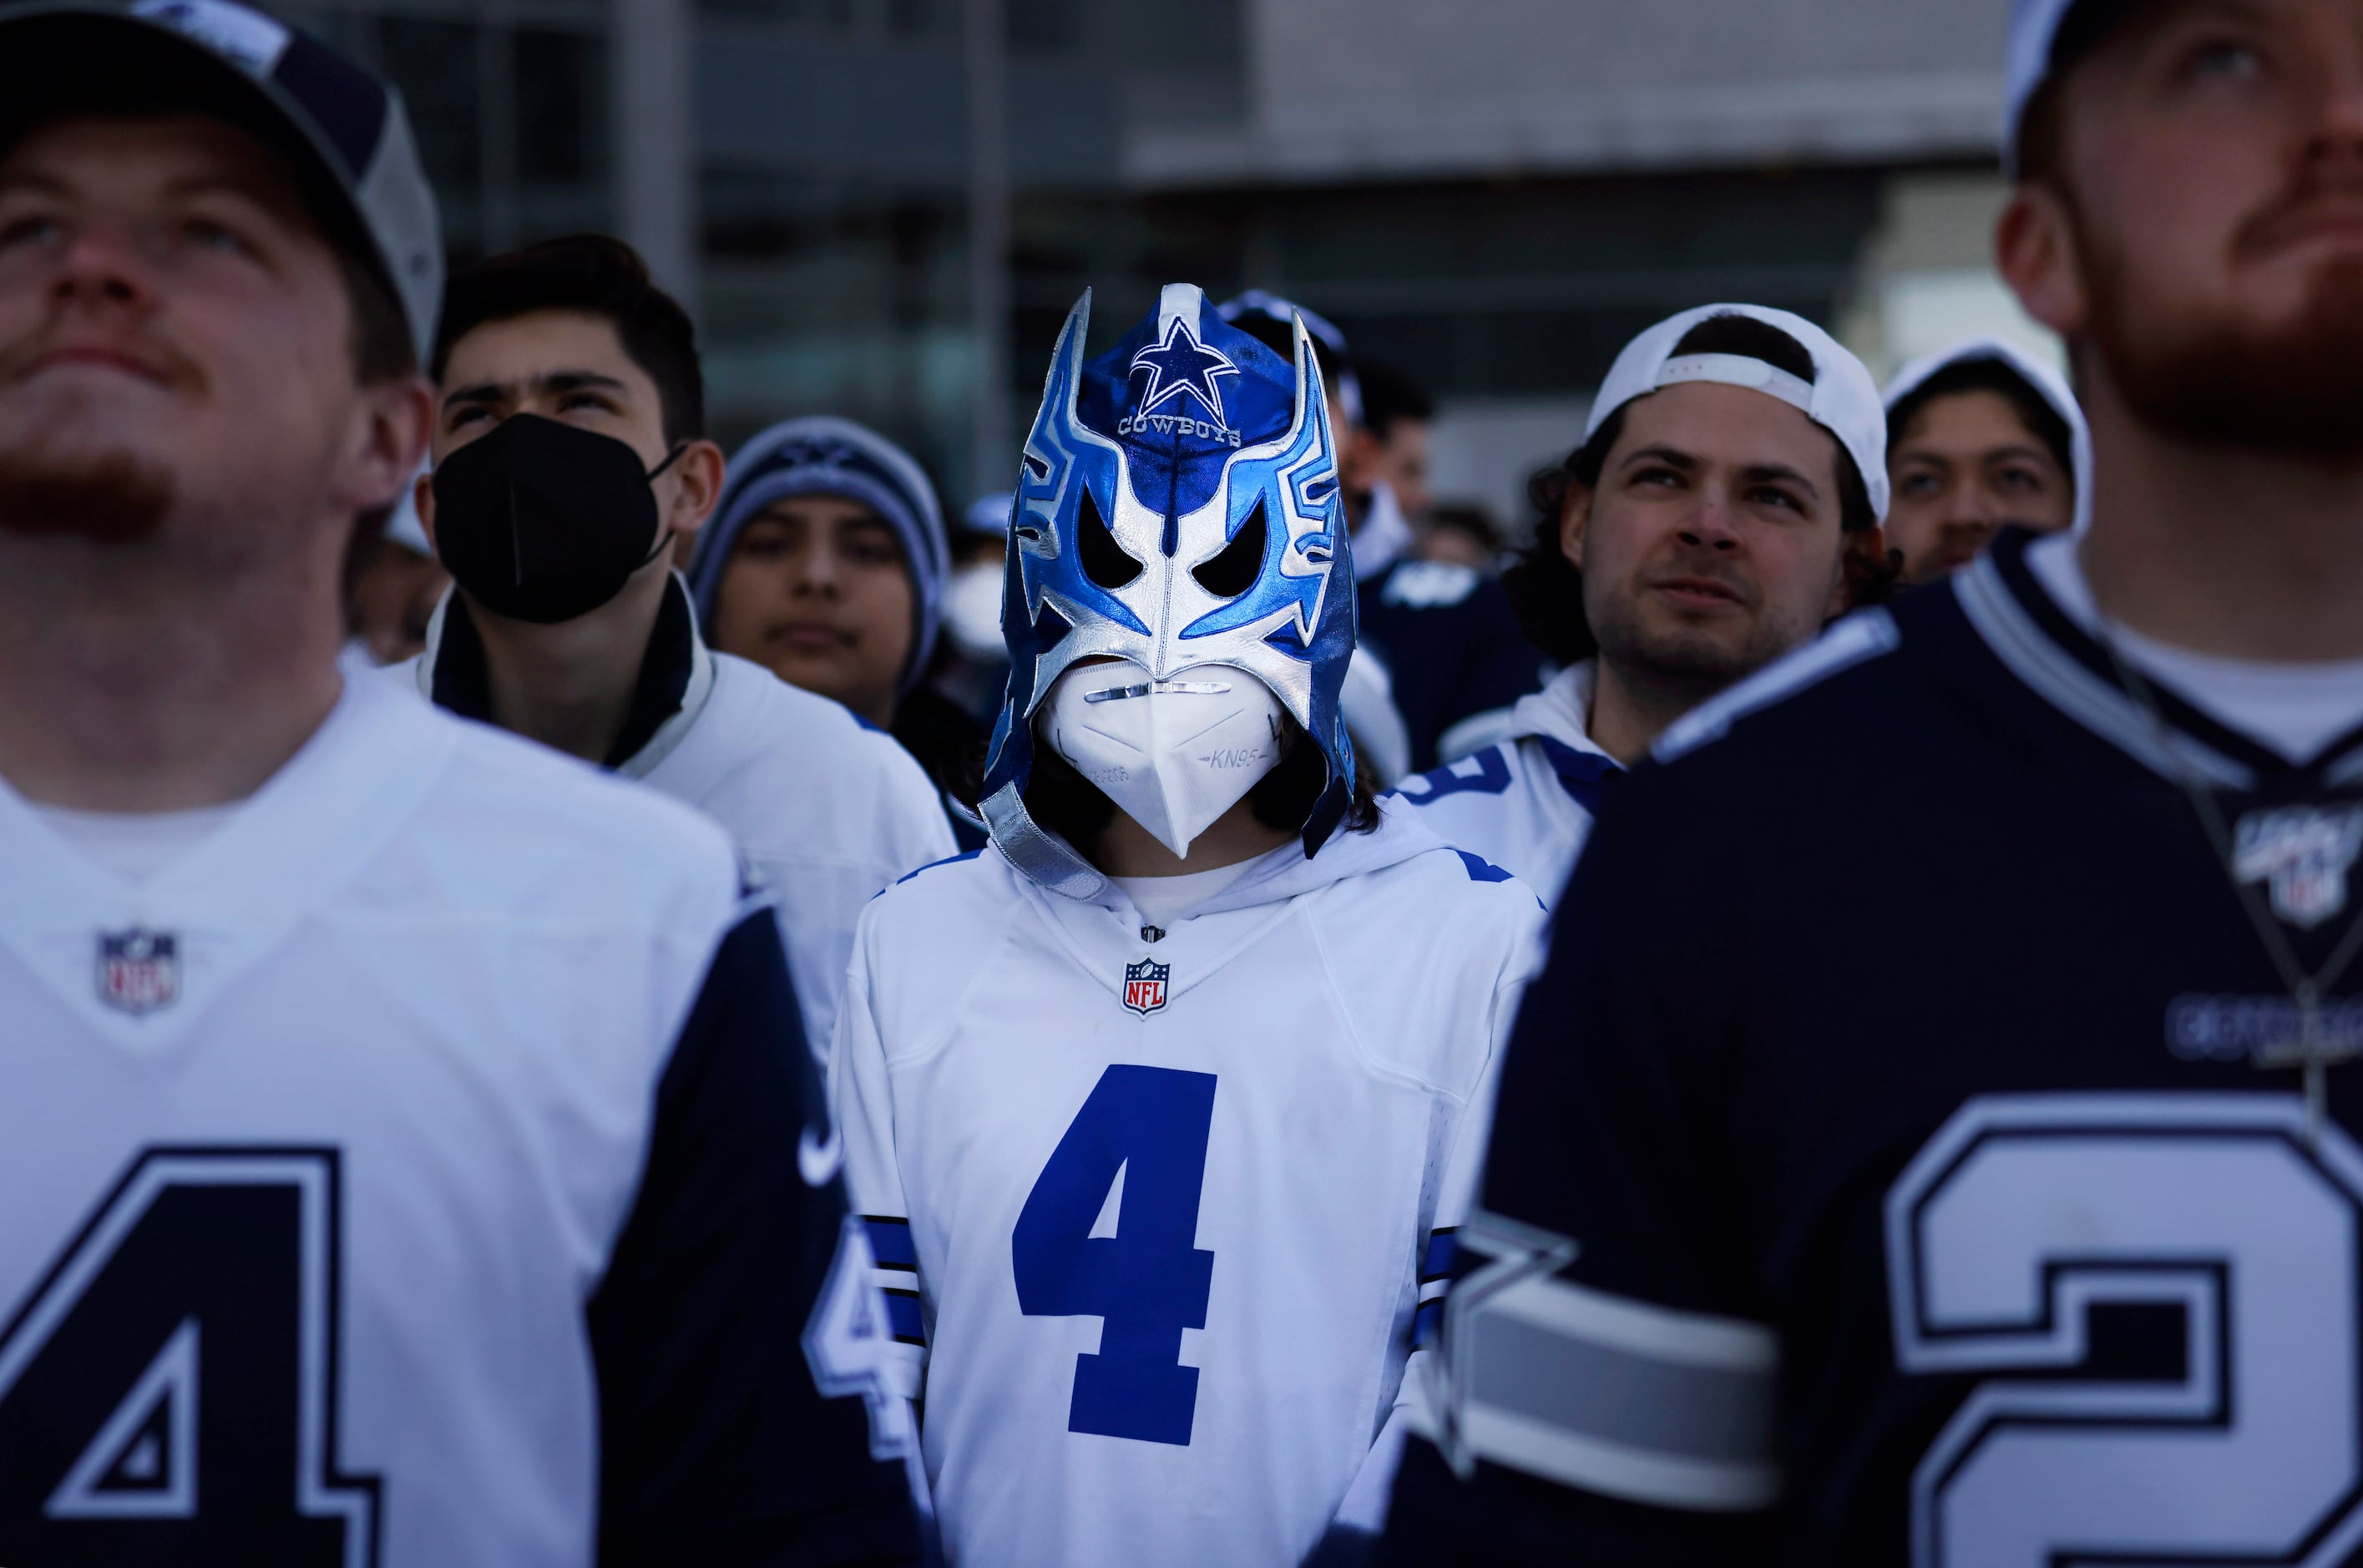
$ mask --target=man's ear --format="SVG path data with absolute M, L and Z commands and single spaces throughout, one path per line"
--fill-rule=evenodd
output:
M 1825 624 L 1884 595 L 1884 588 L 1869 597 L 1861 592 L 1866 585 L 1880 584 L 1887 573 L 1888 550 L 1882 527 L 1843 533 L 1841 550 L 1823 619 Z
M 2072 341 L 2084 328 L 2090 313 L 2073 216 L 2064 196 L 2047 183 L 2023 183 L 2014 190 L 1996 224 L 1996 269 L 2030 317 Z
M 413 375 L 360 388 L 335 500 L 338 510 L 347 514 L 372 511 L 393 505 L 416 472 L 426 454 L 432 421 L 432 391 L 422 377 Z
M 1594 490 L 1570 477 L 1560 507 L 1559 530 L 1561 553 L 1570 564 L 1581 571 L 1583 565 L 1583 550 L 1595 494 Z
M 431 548 L 436 546 L 436 505 L 431 471 L 420 472 L 415 478 L 412 489 L 415 510 Z
M 668 473 L 675 478 L 664 521 L 679 539 L 693 535 L 710 517 L 718 503 L 726 471 L 726 458 L 720 447 L 711 440 L 699 439 L 690 443 Z

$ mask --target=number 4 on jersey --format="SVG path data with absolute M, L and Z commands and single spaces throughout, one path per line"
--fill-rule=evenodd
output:
M 268 1563 L 292 1568 L 364 1568 L 376 1561 L 377 1480 L 342 1473 L 336 1461 L 338 1154 L 332 1150 L 163 1149 L 143 1152 L 0 1336 L 0 1562 L 10 1564 Z
M 1013 1262 L 1020 1309 L 1028 1316 L 1097 1316 L 1104 1319 L 1099 1352 L 1078 1355 L 1070 1413 L 1070 1431 L 1182 1445 L 1191 1442 L 1198 1370 L 1180 1363 L 1182 1330 L 1205 1328 L 1215 1253 L 1194 1246 L 1217 1079 L 1211 1074 L 1121 1063 L 1106 1069 L 1053 1151 L 1024 1205 L 1013 1238 Z M 1103 1210 L 1115 1211 L 1113 1233 L 1102 1221 Z

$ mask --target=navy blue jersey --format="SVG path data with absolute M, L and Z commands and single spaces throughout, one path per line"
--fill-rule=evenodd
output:
M 1412 1445 L 1382 1562 L 2013 1565 L 2347 1562 L 2363 1541 L 2363 1064 L 2331 1070 L 2328 1125 L 2311 1137 L 2295 1073 L 2256 1060 L 2295 1036 L 2298 1014 L 2175 771 L 2204 778 L 2236 838 L 2236 867 L 2312 966 L 2356 918 L 2347 876 L 2363 841 L 2363 731 L 2296 767 L 2165 694 L 2157 724 L 2026 572 L 2022 537 L 1946 585 L 1860 617 L 1675 727 L 1653 765 L 1606 799 L 1508 1051 L 1481 1209 L 1466 1228 L 1426 1442 Z M 2363 1040 L 2363 985 L 2348 976 L 2326 1008 L 2332 1038 Z
M 1437 766 L 1437 741 L 1455 724 L 1478 713 L 1507 707 L 1539 687 L 1543 677 L 1543 657 L 1525 639 L 1500 584 L 1465 566 L 1405 558 L 1358 584 L 1359 640 L 1381 654 L 1392 676 L 1393 699 L 1410 734 L 1412 770 L 1422 773 Z

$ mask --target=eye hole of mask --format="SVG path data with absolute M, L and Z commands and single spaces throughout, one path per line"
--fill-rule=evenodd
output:
M 1192 575 L 1207 593 L 1222 598 L 1235 598 L 1251 587 L 1260 574 L 1265 551 L 1267 528 L 1264 503 L 1260 496 L 1238 532 L 1220 552 L 1192 569 Z
M 1140 574 L 1144 567 L 1122 549 L 1104 522 L 1089 488 L 1084 487 L 1080 501 L 1077 528 L 1079 558 L 1087 577 L 1101 588 L 1115 590 L 1126 585 Z

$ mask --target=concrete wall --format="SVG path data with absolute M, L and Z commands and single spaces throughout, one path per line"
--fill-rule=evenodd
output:
M 1147 186 L 1251 181 L 1307 182 L 1603 171 L 1792 161 L 1906 161 L 1990 155 L 1995 144 L 2007 0 L 1250 0 L 1248 113 L 1226 126 L 1137 129 L 1126 147 L 1126 174 Z

